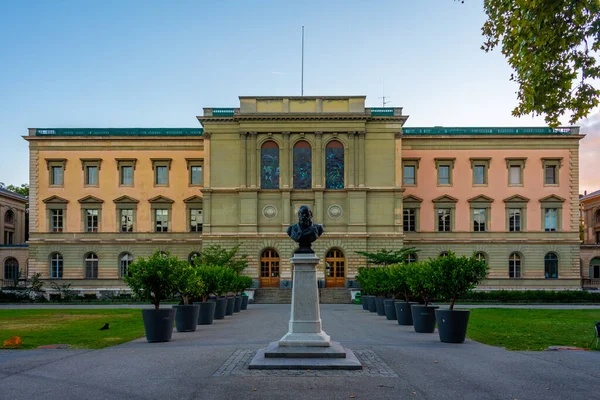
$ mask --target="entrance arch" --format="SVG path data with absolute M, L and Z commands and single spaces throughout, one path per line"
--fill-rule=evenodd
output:
M 326 271 L 326 287 L 330 288 L 333 287 L 345 287 L 345 258 L 343 252 L 339 249 L 332 249 L 328 251 L 325 261 L 327 270 Z
M 260 281 L 261 287 L 279 287 L 280 283 L 280 257 L 277 251 L 273 249 L 265 249 L 261 255 L 260 260 Z

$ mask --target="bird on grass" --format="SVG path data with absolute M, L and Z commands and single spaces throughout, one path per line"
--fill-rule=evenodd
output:
M 99 330 L 108 330 L 109 328 L 109 323 L 105 323 Z

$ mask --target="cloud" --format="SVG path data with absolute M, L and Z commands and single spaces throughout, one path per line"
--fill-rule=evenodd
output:
M 285 73 L 276 71 L 271 71 L 271 74 L 278 75 L 285 75 Z
M 581 133 L 587 135 L 584 139 L 580 141 L 580 163 L 579 167 L 580 171 L 580 192 L 583 193 L 586 189 L 588 193 L 600 189 L 600 175 L 597 170 L 600 159 L 600 112 L 599 112 L 581 121 Z

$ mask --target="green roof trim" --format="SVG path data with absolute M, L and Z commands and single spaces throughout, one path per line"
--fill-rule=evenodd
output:
M 212 111 L 212 116 L 234 116 L 234 108 L 213 108 Z
M 394 108 L 389 107 L 383 108 L 381 107 L 377 108 L 373 108 L 373 106 L 370 110 L 371 112 L 371 116 L 394 116 Z
M 36 136 L 203 136 L 203 128 L 36 128 Z
M 408 136 L 413 135 L 568 135 L 572 132 L 570 128 L 527 127 L 454 127 L 450 128 L 442 127 L 416 127 L 412 128 L 402 128 L 403 134 Z

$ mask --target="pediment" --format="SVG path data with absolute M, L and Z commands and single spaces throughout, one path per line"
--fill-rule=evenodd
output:
M 443 195 L 432 200 L 432 202 L 436 203 L 445 202 L 450 202 L 454 203 L 458 202 L 458 199 L 448 195 Z
M 203 202 L 203 198 L 199 196 L 195 195 L 192 196 L 187 198 L 183 200 L 185 204 L 186 203 L 194 203 Z
M 174 203 L 174 200 L 173 200 L 161 195 L 159 195 L 148 200 L 148 202 L 153 203 Z
M 416 202 L 420 203 L 424 200 L 416 196 L 412 195 L 408 195 L 403 198 L 403 202 Z
M 89 203 L 102 203 L 105 201 L 99 198 L 89 195 L 78 200 L 78 202 L 82 204 Z
M 69 202 L 69 201 L 65 199 L 55 195 L 52 196 L 47 198 L 42 201 L 47 204 L 49 203 L 52 204 L 65 204 Z
M 538 200 L 540 201 L 538 202 L 564 202 L 565 200 L 565 199 L 556 195 L 550 195 Z
M 494 199 L 484 195 L 480 195 L 476 196 L 467 200 L 469 203 L 474 202 L 488 202 L 490 203 L 494 201 Z
M 124 195 L 113 200 L 114 203 L 139 203 L 139 200 L 133 198 L 128 196 Z
M 509 197 L 503 200 L 503 202 L 508 203 L 521 203 L 528 202 L 531 200 L 527 198 L 517 194 Z

